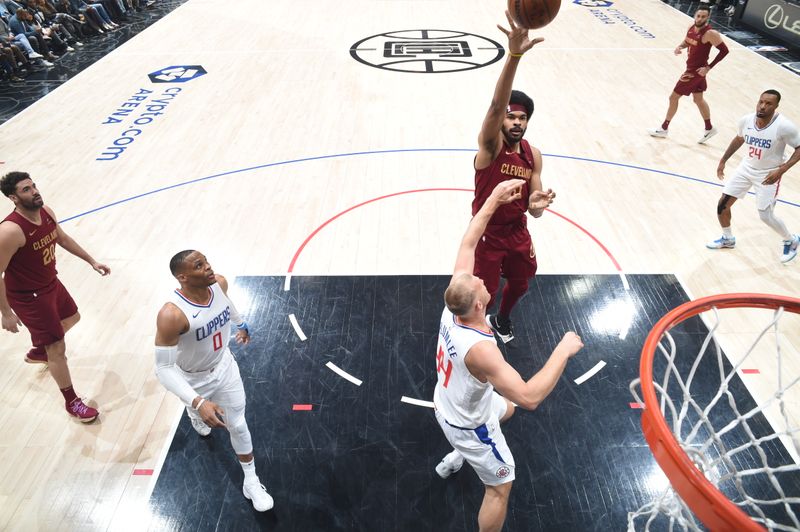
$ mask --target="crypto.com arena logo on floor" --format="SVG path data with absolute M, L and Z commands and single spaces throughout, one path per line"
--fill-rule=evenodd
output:
M 351 46 L 350 53 L 354 59 L 368 66 L 390 71 L 410 73 L 444 73 L 466 71 L 487 66 L 501 59 L 505 52 L 502 46 L 492 39 L 460 31 L 426 29 L 428 30 L 403 30 L 384 33 L 364 38 Z
M 613 5 L 613 1 L 603 0 L 574 0 L 573 3 L 584 7 L 597 8 L 601 7 L 603 8 L 610 7 Z
M 207 73 L 205 69 L 199 65 L 189 65 L 185 66 L 170 66 L 148 74 L 149 79 L 154 83 L 184 83 L 195 79 Z

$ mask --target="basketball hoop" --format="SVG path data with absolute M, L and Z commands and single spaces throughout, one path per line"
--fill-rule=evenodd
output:
M 658 321 L 645 341 L 640 362 L 640 378 L 631 382 L 630 389 L 637 402 L 644 405 L 641 422 L 644 435 L 656 461 L 669 479 L 671 487 L 659 497 L 628 515 L 628 528 L 635 531 L 636 519 L 646 520 L 645 531 L 659 518 L 669 519 L 669 531 L 676 525 L 691 530 L 702 530 L 695 516 L 711 531 L 800 530 L 800 494 L 796 490 L 800 476 L 800 465 L 790 458 L 779 464 L 772 463 L 775 448 L 798 455 L 794 440 L 800 428 L 787 414 L 784 403 L 787 392 L 800 393 L 800 374 L 782 375 L 781 341 L 778 325 L 785 312 L 800 314 L 800 299 L 765 294 L 728 294 L 708 297 L 686 303 L 672 310 Z M 729 361 L 723 354 L 715 334 L 720 326 L 720 311 L 730 309 L 772 309 L 771 317 L 743 356 Z M 734 397 L 729 386 L 742 390 L 738 376 L 754 352 L 771 346 L 773 339 L 777 350 L 777 381 L 771 398 L 756 405 L 748 393 Z M 759 433 L 766 409 L 777 409 L 783 426 L 772 426 L 772 434 Z M 692 361 L 691 355 L 678 357 L 678 346 L 696 341 L 705 333 L 700 351 Z M 701 375 L 719 378 L 719 389 L 698 391 Z M 713 311 L 714 321 L 706 334 L 703 326 L 693 318 L 706 311 Z M 781 480 L 793 488 L 788 496 Z M 761 446 L 766 446 L 773 455 L 769 458 Z M 635 390 L 640 384 L 643 402 Z M 758 485 L 758 495 L 749 493 Z

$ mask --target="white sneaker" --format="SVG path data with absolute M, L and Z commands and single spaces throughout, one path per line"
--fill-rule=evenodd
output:
M 659 127 L 655 129 L 651 129 L 647 130 L 649 135 L 653 137 L 664 138 L 668 137 L 668 130 Z
M 208 436 L 211 432 L 211 427 L 209 426 L 199 418 L 196 418 L 190 415 L 189 414 L 189 418 L 194 429 L 200 436 L 204 437 Z
M 40 54 L 36 52 L 31 52 L 28 57 L 30 58 L 28 59 L 38 59 L 43 58 L 43 55 Z
M 267 492 L 265 488 L 258 478 L 253 481 L 245 482 L 243 486 L 243 493 L 246 498 L 251 501 L 255 510 L 261 512 L 267 511 L 273 508 L 274 504 L 274 500 Z
M 795 235 L 793 239 L 787 241 L 783 241 L 783 250 L 780 259 L 782 263 L 786 263 L 790 261 L 796 257 L 798 253 L 798 248 L 800 245 L 800 235 Z
M 43 59 L 41 59 L 39 64 L 45 67 L 52 67 L 55 65 L 51 62 Z
M 726 238 L 723 234 L 720 238 L 707 243 L 706 246 L 709 249 L 734 249 L 736 241 L 735 237 Z
M 718 130 L 714 127 L 710 128 L 712 129 L 706 130 L 705 129 L 703 136 L 696 142 L 699 144 L 703 144 L 709 140 L 712 137 L 718 133 Z
M 69 52 L 71 52 L 75 50 L 73 47 L 69 46 L 67 46 L 66 50 Z
M 83 43 L 79 41 L 74 42 L 75 46 L 82 47 L 83 45 Z
M 457 451 L 455 450 L 446 455 L 436 467 L 435 471 L 441 478 L 445 479 L 460 470 L 464 462 L 464 457 Z

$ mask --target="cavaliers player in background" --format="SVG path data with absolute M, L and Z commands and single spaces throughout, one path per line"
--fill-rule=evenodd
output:
M 437 474 L 444 479 L 461 469 L 465 460 L 469 463 L 485 486 L 485 494 L 478 516 L 479 529 L 483 532 L 501 531 L 505 520 L 510 491 L 515 475 L 515 462 L 499 424 L 512 417 L 516 405 L 532 411 L 553 391 L 569 360 L 583 347 L 580 337 L 573 332 L 567 332 L 542 368 L 527 381 L 505 360 L 485 320 L 487 306 L 491 297 L 484 283 L 473 272 L 476 248 L 489 220 L 496 210 L 521 198 L 523 180 L 503 180 L 496 186 L 469 224 L 460 244 L 452 278 L 444 296 L 445 307 L 441 315 L 436 357 L 437 381 L 434 394 L 435 416 L 453 450 L 436 467 Z M 537 200 L 544 199 L 549 193 L 537 190 L 531 197 Z
M 712 126 L 710 108 L 703 95 L 707 88 L 707 76 L 710 70 L 722 60 L 729 52 L 719 33 L 711 28 L 709 21 L 711 7 L 707 4 L 699 6 L 694 16 L 694 23 L 688 30 L 685 38 L 674 50 L 674 55 L 680 55 L 683 48 L 688 48 L 688 56 L 686 69 L 675 86 L 669 98 L 669 104 L 665 120 L 659 128 L 647 130 L 651 136 L 664 138 L 668 135 L 668 127 L 678 108 L 680 98 L 691 94 L 694 102 L 697 106 L 704 121 L 704 132 L 702 136 L 697 142 L 703 144 L 716 134 L 717 130 Z M 718 52 L 712 62 L 708 63 L 712 45 L 717 48 Z
M 743 145 L 747 144 L 747 152 L 734 173 L 725 183 L 717 208 L 717 214 L 723 233 L 720 238 L 706 244 L 709 249 L 734 248 L 736 243 L 731 227 L 731 207 L 737 200 L 745 197 L 751 188 L 755 189 L 756 206 L 761 220 L 783 238 L 780 261 L 785 264 L 796 257 L 800 243 L 800 236 L 791 233 L 783 221 L 774 214 L 780 182 L 785 173 L 800 160 L 800 129 L 782 114 L 776 113 L 781 97 L 778 91 L 770 89 L 760 95 L 755 112 L 744 116 L 738 122 L 737 135 L 733 138 L 718 164 L 717 173 L 719 180 L 724 179 L 724 168 L 730 157 Z M 795 150 L 787 160 L 785 153 L 787 145 Z
M 542 165 L 541 152 L 523 139 L 534 108 L 532 99 L 520 91 L 512 91 L 515 73 L 523 55 L 543 38 L 528 39 L 528 30 L 517 26 L 506 10 L 510 30 L 497 26 L 508 38 L 508 55 L 496 86 L 490 107 L 484 119 L 478 140 L 479 148 L 474 160 L 475 174 L 475 195 L 472 205 L 472 215 L 477 214 L 491 193 L 500 182 L 511 179 L 522 179 L 520 198 L 512 202 L 499 206 L 490 220 L 476 250 L 474 274 L 483 280 L 491 297 L 487 309 L 491 309 L 496 301 L 501 274 L 506 280 L 497 314 L 487 316 L 487 322 L 505 344 L 514 338 L 510 315 L 514 306 L 528 290 L 528 281 L 536 274 L 537 262 L 531 236 L 527 228 L 526 211 L 537 219 L 556 197 L 549 188 L 544 194 L 535 194 L 542 191 L 541 177 Z
M 65 333 L 81 319 L 75 302 L 57 277 L 55 253 L 56 244 L 90 264 L 94 270 L 104 276 L 110 274 L 110 268 L 96 261 L 60 227 L 52 210 L 46 206 L 36 186 L 26 172 L 11 172 L 0 178 L 0 189 L 15 205 L 15 210 L 0 223 L 0 271 L 3 275 L 3 281 L 0 285 L 0 311 L 3 329 L 16 333 L 20 324 L 28 329 L 34 346 L 25 357 L 26 362 L 46 363 L 64 398 L 67 413 L 83 422 L 92 422 L 98 415 L 98 411 L 86 405 L 74 391 L 66 358 Z

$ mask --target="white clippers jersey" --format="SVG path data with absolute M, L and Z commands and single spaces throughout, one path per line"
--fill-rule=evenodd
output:
M 437 409 L 449 424 L 462 428 L 475 429 L 488 421 L 491 415 L 493 386 L 489 383 L 482 383 L 471 374 L 465 363 L 465 357 L 474 344 L 483 341 L 490 341 L 496 344 L 493 334 L 462 325 L 446 307 L 441 316 L 437 350 L 437 374 L 438 380 L 434 394 L 434 403 Z
M 181 370 L 192 373 L 208 370 L 217 366 L 227 349 L 231 334 L 230 310 L 231 304 L 219 285 L 215 283 L 208 288 L 211 294 L 210 301 L 205 306 L 188 300 L 178 290 L 174 291 L 170 302 L 176 305 L 185 315 L 189 323 L 189 330 L 180 336 L 178 344 L 177 365 Z
M 771 170 L 781 165 L 787 158 L 784 153 L 787 144 L 792 148 L 800 147 L 800 132 L 796 126 L 781 114 L 775 114 L 771 122 L 764 129 L 758 129 L 755 122 L 756 118 L 755 112 L 741 118 L 738 124 L 738 135 L 744 139 L 748 150 L 742 163 L 755 170 Z

